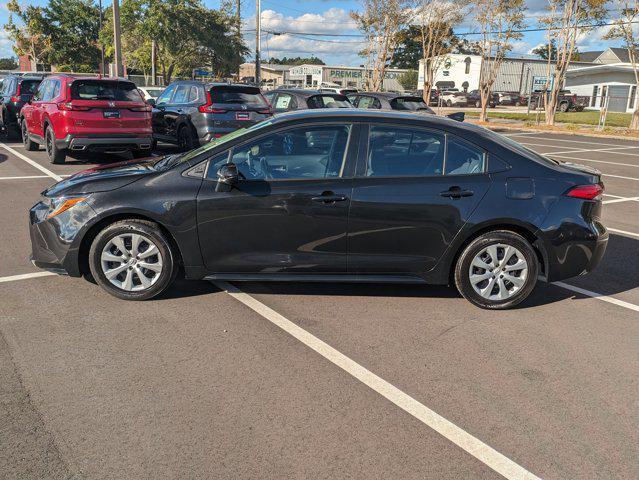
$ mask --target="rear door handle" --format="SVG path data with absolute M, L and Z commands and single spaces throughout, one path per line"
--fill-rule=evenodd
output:
M 446 191 L 440 192 L 440 196 L 445 197 L 452 198 L 456 198 L 469 197 L 474 195 L 474 191 L 470 190 L 463 190 L 459 187 L 455 186 L 454 187 L 450 187 L 450 189 Z
M 328 194 L 321 194 L 323 195 L 312 197 L 311 199 L 312 201 L 325 204 L 345 201 L 349 198 L 344 195 Z

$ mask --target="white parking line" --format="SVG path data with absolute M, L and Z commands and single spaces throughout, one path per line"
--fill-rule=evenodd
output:
M 606 229 L 610 232 L 616 233 L 628 236 L 639 238 L 639 233 L 636 233 L 623 230 L 606 227 Z
M 38 169 L 44 173 L 48 176 L 58 181 L 62 181 L 62 177 L 56 174 L 50 170 L 40 165 L 36 162 L 21 153 L 6 145 L 0 142 L 0 146 L 14 155 L 28 163 Z
M 438 414 L 391 384 L 289 320 L 277 312 L 231 284 L 219 281 L 214 283 L 230 295 L 304 344 L 414 417 L 443 436 L 462 449 L 492 469 L 508 479 L 539 479 L 535 475 L 464 430 Z
M 621 166 L 625 166 L 639 168 L 639 164 L 631 164 L 616 162 L 604 161 L 600 160 L 596 160 L 581 158 L 577 158 L 571 157 L 564 155 L 560 155 L 554 154 L 551 156 L 555 157 L 581 161 L 599 163 L 615 165 Z M 574 152 L 563 152 L 569 154 Z M 618 153 L 620 152 L 615 152 Z
M 0 277 L 0 283 L 4 283 L 28 279 L 56 275 L 55 273 L 44 271 L 40 272 L 26 274 L 16 275 L 10 276 Z
M 563 142 L 572 143 L 587 144 L 602 145 L 615 147 L 622 146 L 624 145 L 605 143 L 599 141 L 577 140 L 572 140 L 553 138 L 549 136 L 544 137 L 534 137 L 533 140 L 547 140 L 555 142 Z M 627 148 L 639 148 L 639 143 L 638 141 L 634 147 L 628 145 Z
M 635 311 L 639 312 L 639 305 L 637 305 L 627 302 L 605 295 L 578 287 L 561 282 L 554 282 L 552 284 L 577 293 L 599 300 L 606 302 L 629 309 Z
M 552 152 L 539 152 L 543 155 L 557 155 L 562 154 L 585 153 L 596 152 L 609 153 L 613 153 L 616 155 L 620 155 L 639 156 L 639 153 L 631 153 L 621 152 L 618 150 L 625 150 L 639 148 L 639 147 L 613 147 L 600 149 L 584 148 L 580 149 L 576 149 L 572 147 L 560 147 L 555 145 L 535 144 L 520 142 L 523 145 L 542 147 L 550 147 L 561 148 L 563 149 L 558 151 Z M 566 150 L 566 148 L 570 148 L 570 150 Z
M 624 176 L 602 173 L 603 176 L 615 178 L 624 179 L 628 180 L 639 181 L 639 178 L 633 177 Z
M 45 175 L 35 175 L 31 176 L 12 176 L 0 177 L 0 180 L 14 180 L 31 179 L 35 179 L 50 178 L 49 176 Z
M 633 201 L 639 201 L 639 197 L 629 197 L 625 198 L 621 197 L 611 200 L 606 200 L 601 203 L 605 204 L 618 203 L 622 202 Z

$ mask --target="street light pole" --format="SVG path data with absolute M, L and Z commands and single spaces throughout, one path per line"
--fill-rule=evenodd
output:
M 99 69 L 99 73 L 104 76 L 105 72 L 105 48 L 104 44 L 100 39 L 101 55 L 101 60 Z M 102 0 L 99 0 L 99 26 L 98 35 L 100 35 L 102 29 L 103 19 L 103 15 Z
M 152 86 L 156 86 L 156 76 L 157 78 L 156 65 L 157 61 L 156 56 L 156 41 L 152 39 L 152 44 L 151 49 L 152 47 L 151 56 L 151 69 L 152 79 L 151 84 Z
M 261 34 L 261 0 L 256 0 L 256 36 L 255 59 L 255 81 L 257 86 L 259 87 L 261 83 L 261 63 L 260 56 L 261 46 L 260 42 Z
M 118 77 L 122 77 L 124 73 L 123 72 L 122 58 L 121 45 L 121 30 L 120 19 L 119 0 L 113 0 L 113 6 L 112 4 L 113 11 L 114 33 L 114 47 L 115 75 Z

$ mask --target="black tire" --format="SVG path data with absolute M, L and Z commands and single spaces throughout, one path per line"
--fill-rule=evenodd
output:
M 448 107 L 452 107 L 452 102 L 451 100 L 447 100 L 446 102 L 446 106 Z
M 565 102 L 559 105 L 559 111 L 563 113 L 567 112 L 569 109 L 569 104 Z
M 184 124 L 179 127 L 177 135 L 178 149 L 183 152 L 189 151 L 199 146 L 199 143 L 192 129 L 188 125 Z
M 120 299 L 127 300 L 145 300 L 150 299 L 160 294 L 168 288 L 175 279 L 179 270 L 177 262 L 177 256 L 171 247 L 170 243 L 157 225 L 153 222 L 136 219 L 120 220 L 106 227 L 94 238 L 89 253 L 89 265 L 92 277 L 106 292 Z M 135 291 L 126 290 L 111 283 L 107 278 L 102 268 L 101 258 L 104 247 L 114 238 L 123 234 L 140 234 L 150 239 L 157 247 L 162 263 L 162 270 L 158 273 L 159 277 L 149 288 Z
M 45 144 L 47 155 L 51 164 L 63 164 L 65 161 L 67 153 L 65 149 L 58 148 L 55 142 L 55 135 L 52 127 L 48 125 L 45 132 Z
M 139 159 L 146 158 L 151 156 L 151 150 L 132 150 L 132 155 L 134 159 Z
M 22 141 L 24 146 L 27 151 L 35 151 L 39 150 L 39 145 L 31 140 L 30 139 L 28 133 L 28 128 L 25 120 L 23 119 L 21 122 Z
M 481 101 L 479 100 L 478 99 L 475 103 L 475 107 L 477 108 L 481 108 Z
M 510 308 L 525 300 L 533 290 L 536 284 L 539 268 L 537 256 L 530 243 L 523 237 L 513 232 L 505 230 L 496 230 L 481 235 L 472 241 L 463 251 L 459 257 L 455 266 L 455 284 L 463 297 L 480 308 L 497 310 Z M 504 300 L 494 300 L 484 297 L 474 289 L 470 281 L 471 267 L 476 256 L 489 246 L 499 244 L 516 248 L 523 256 L 527 264 L 527 274 L 522 286 Z M 492 279 L 488 278 L 485 282 L 487 288 Z M 500 286 L 493 282 L 492 291 Z M 509 283 L 510 288 L 515 289 L 515 284 Z M 491 278 L 495 278 L 502 272 L 500 271 Z M 481 267 L 477 273 L 482 274 Z M 490 273 L 487 269 L 482 273 Z M 501 283 L 506 284 L 507 279 Z M 480 282 L 480 288 L 484 288 Z

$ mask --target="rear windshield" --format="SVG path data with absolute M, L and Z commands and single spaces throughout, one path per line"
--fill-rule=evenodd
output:
M 221 86 L 211 87 L 211 102 L 214 104 L 240 104 L 260 106 L 268 106 L 268 104 L 262 95 L 260 89 L 255 87 Z
M 41 82 L 40 80 L 24 80 L 21 84 L 20 89 L 20 93 L 23 94 L 33 94 Z
M 100 80 L 77 80 L 72 83 L 71 90 L 71 98 L 75 100 L 100 100 L 123 101 L 139 102 L 143 100 L 135 84 L 131 82 L 112 81 Z
M 403 110 L 407 110 L 414 111 L 424 109 L 429 109 L 428 105 L 421 98 L 417 97 L 400 97 L 391 101 L 392 109 Z
M 346 95 L 354 94 L 358 93 L 358 90 L 356 89 L 342 89 L 341 92 L 341 94 Z

